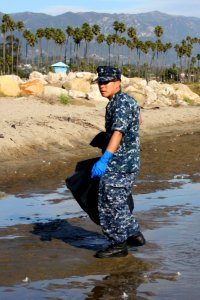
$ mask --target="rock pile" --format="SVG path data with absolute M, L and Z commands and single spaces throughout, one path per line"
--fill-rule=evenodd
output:
M 10 75 L 0 76 L 0 96 L 11 96 L 15 97 L 19 96 L 30 95 L 46 97 L 58 97 L 61 95 L 66 95 L 73 99 L 81 99 L 97 101 L 106 99 L 101 96 L 96 82 L 95 81 L 97 75 L 89 72 L 69 72 L 68 74 L 60 73 L 55 73 L 49 72 L 46 76 L 38 72 L 34 71 L 29 75 L 29 80 L 25 81 L 14 75 Z M 147 81 L 141 78 L 129 78 L 122 76 L 122 90 L 136 99 L 141 106 L 145 108 L 168 106 L 184 106 L 190 103 L 196 104 L 200 104 L 200 97 L 190 90 L 188 86 L 180 83 L 174 84 L 170 84 L 162 83 L 152 80 L 147 83 Z

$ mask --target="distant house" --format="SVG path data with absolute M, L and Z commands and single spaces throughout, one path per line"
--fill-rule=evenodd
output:
M 55 73 L 67 73 L 67 72 L 69 68 L 69 66 L 62 62 L 59 62 L 51 65 L 53 68 Z

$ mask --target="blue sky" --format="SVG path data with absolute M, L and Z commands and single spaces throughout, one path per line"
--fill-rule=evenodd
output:
M 200 0 L 190 0 L 192 1 L 184 0 L 69 0 L 56 0 L 58 1 L 49 0 L 0 0 L 0 11 L 4 13 L 12 13 L 29 11 L 30 12 L 41 12 L 46 13 L 52 15 L 58 15 L 64 13 L 68 11 L 77 12 L 95 11 L 96 12 L 119 13 L 136 13 L 147 12 L 157 10 L 168 14 L 188 16 L 200 17 Z

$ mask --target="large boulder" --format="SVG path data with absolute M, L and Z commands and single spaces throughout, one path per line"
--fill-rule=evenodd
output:
M 69 96 L 73 99 L 78 99 L 82 98 L 86 99 L 86 94 L 83 92 L 75 90 L 69 90 L 68 92 Z
M 193 92 L 192 91 L 188 86 L 181 83 L 178 84 L 174 84 L 172 85 L 176 93 L 178 101 L 179 100 L 180 100 L 188 102 L 192 101 L 192 102 L 200 104 L 200 99 L 199 95 Z
M 20 85 L 20 91 L 22 95 L 27 95 L 42 96 L 44 92 L 44 87 L 42 83 L 39 79 L 37 79 L 28 81 L 27 82 Z
M 72 90 L 79 91 L 84 93 L 88 93 L 90 90 L 90 82 L 85 80 L 81 78 L 77 78 L 73 79 L 74 80 L 64 82 L 62 86 L 67 90 Z
M 29 80 L 39 79 L 43 84 L 44 85 L 48 84 L 47 79 L 47 75 L 43 75 L 43 74 L 37 71 L 32 71 L 34 72 L 31 72 L 29 76 Z
M 65 89 L 58 87 L 47 85 L 48 86 L 44 86 L 44 97 L 50 97 L 54 96 L 58 97 L 62 95 L 68 96 L 69 93 Z
M 62 72 L 58 73 L 49 72 L 45 78 L 46 81 L 51 85 L 53 85 L 61 87 L 63 83 L 67 80 L 67 74 L 63 73 Z
M 15 97 L 20 95 L 20 90 L 18 82 L 15 80 L 11 78 L 13 77 L 6 75 L 2 75 L 4 76 L 0 76 L 0 96 L 11 96 Z
M 103 97 L 102 97 L 97 84 L 92 84 L 90 90 L 89 94 L 88 92 L 86 96 L 88 100 L 92 100 L 97 101 L 101 100 L 105 101 L 106 100 L 107 102 L 107 98 Z

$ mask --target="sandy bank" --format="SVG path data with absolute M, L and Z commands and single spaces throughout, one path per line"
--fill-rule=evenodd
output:
M 10 168 L 15 168 L 16 164 L 30 164 L 34 159 L 34 166 L 37 162 L 41 163 L 42 160 L 52 157 L 65 155 L 78 157 L 87 153 L 93 155 L 97 150 L 92 148 L 89 143 L 96 133 L 104 129 L 104 117 L 107 100 L 99 102 L 88 102 L 84 101 L 76 102 L 76 105 L 49 104 L 42 99 L 38 99 L 33 97 L 13 98 L 6 98 L 0 97 L 0 169 L 1 177 L 6 175 Z M 200 130 L 200 106 L 189 106 L 187 107 L 169 107 L 157 109 L 141 109 L 143 122 L 141 126 L 141 143 L 156 136 L 184 134 Z

